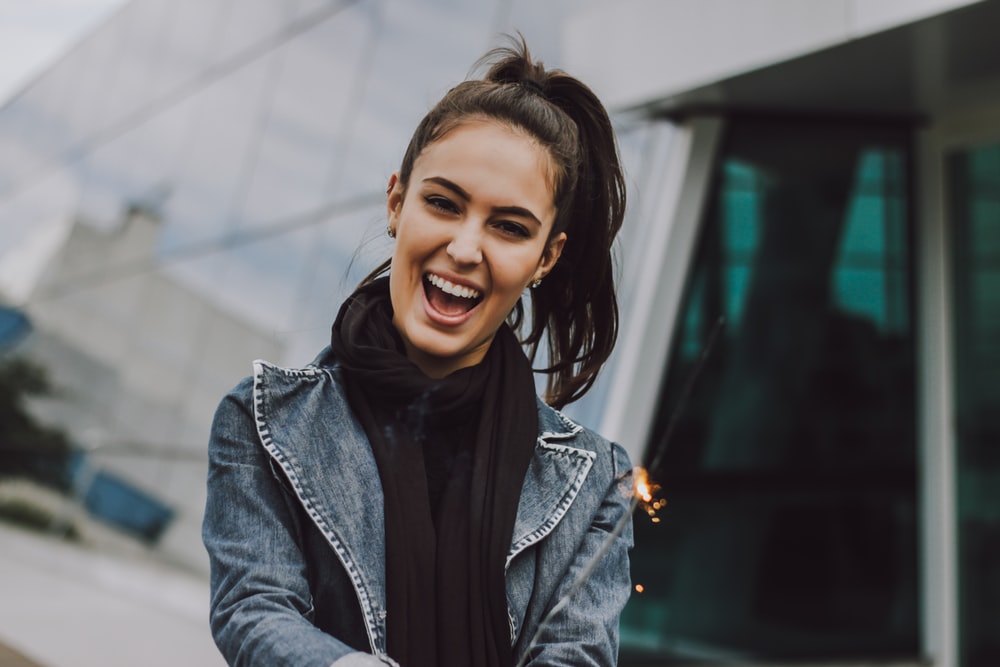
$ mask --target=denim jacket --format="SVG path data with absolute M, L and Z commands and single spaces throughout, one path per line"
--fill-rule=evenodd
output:
M 318 363 L 299 369 L 283 369 L 258 360 L 253 373 L 224 398 L 216 413 L 210 441 L 208 495 L 202 535 L 211 560 L 211 627 L 217 644 L 230 665 L 342 667 L 395 664 L 386 654 L 386 608 L 382 498 L 378 472 L 366 435 L 349 407 L 338 368 Z M 623 448 L 574 423 L 539 400 L 539 436 L 521 492 L 505 575 L 511 636 L 516 661 L 525 653 L 546 614 L 573 585 L 629 508 L 632 489 L 630 464 Z M 583 586 L 544 627 L 527 663 L 533 666 L 616 665 L 619 616 L 630 592 L 628 553 L 632 541 L 631 522 L 613 541 Z

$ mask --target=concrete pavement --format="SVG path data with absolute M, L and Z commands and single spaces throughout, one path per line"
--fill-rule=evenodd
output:
M 141 553 L 112 555 L 0 522 L 0 667 L 178 667 L 225 667 L 211 639 L 207 625 L 208 585 L 205 578 L 170 568 Z

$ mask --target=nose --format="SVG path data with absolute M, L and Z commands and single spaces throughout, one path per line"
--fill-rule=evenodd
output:
M 458 226 L 451 241 L 447 247 L 447 254 L 459 265 L 472 265 L 481 263 L 483 259 L 481 245 L 481 231 L 473 222 L 469 221 Z

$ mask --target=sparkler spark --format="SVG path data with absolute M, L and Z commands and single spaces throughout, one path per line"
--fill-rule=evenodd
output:
M 650 487 L 646 470 L 640 467 L 634 468 L 635 480 L 635 493 L 644 503 L 651 503 L 653 500 L 652 491 Z
M 655 515 L 661 509 L 667 505 L 666 499 L 656 498 L 656 494 L 660 491 L 660 486 L 649 480 L 648 473 L 643 467 L 635 467 L 634 472 L 635 481 L 634 490 L 635 496 L 641 501 L 640 503 L 652 523 L 659 523 L 661 518 Z

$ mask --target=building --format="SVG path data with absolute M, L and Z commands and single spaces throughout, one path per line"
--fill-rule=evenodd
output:
M 604 429 L 624 442 L 642 443 L 670 505 L 657 526 L 640 522 L 636 574 L 647 590 L 634 599 L 624 626 L 650 654 L 722 660 L 926 660 L 935 665 L 985 666 L 1000 663 L 1000 571 L 993 556 L 1000 545 L 999 415 L 1000 321 L 1000 47 L 991 30 L 1000 19 L 998 2 L 632 1 L 591 7 L 568 20 L 565 65 L 593 82 L 613 107 L 643 119 L 661 118 L 677 127 L 674 149 L 650 208 L 659 225 L 638 260 L 645 273 L 630 314 Z M 686 400 L 685 387 L 720 317 L 726 322 Z
M 1000 0 L 669 0 L 454 3 L 443 0 L 251 0 L 135 0 L 0 110 L 0 294 L 32 318 L 37 349 L 55 340 L 80 369 L 66 385 L 111 377 L 136 405 L 100 432 L 84 429 L 103 413 L 85 409 L 59 418 L 73 431 L 86 433 L 108 467 L 156 490 L 179 516 L 159 552 L 199 571 L 197 480 L 211 408 L 256 356 L 301 365 L 324 345 L 336 308 L 353 283 L 389 249 L 382 235 L 384 185 L 422 112 L 505 30 L 520 29 L 543 59 L 587 80 L 614 111 L 630 180 L 630 213 L 621 242 L 622 335 L 616 353 L 597 386 L 570 414 L 620 441 L 647 467 L 666 504 L 637 514 L 633 577 L 638 588 L 623 617 L 622 664 L 875 664 L 983 667 L 1000 663 L 1000 567 L 993 556 L 1000 545 L 1000 394 L 993 379 L 1000 364 L 1000 42 Z M 142 443 L 144 478 L 132 450 L 115 443 Z

